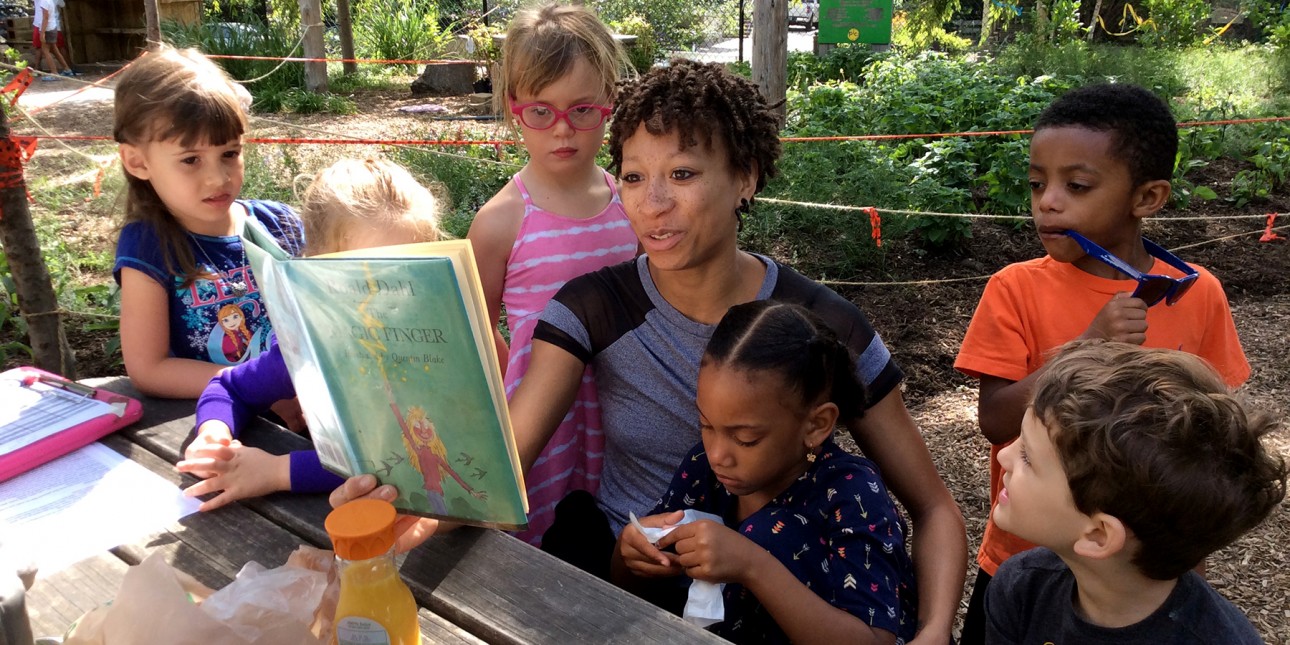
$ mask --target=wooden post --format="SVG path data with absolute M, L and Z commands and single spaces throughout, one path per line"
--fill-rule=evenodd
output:
M 159 46 L 161 42 L 161 36 L 159 24 L 159 12 L 157 4 L 158 0 L 144 0 L 146 27 L 147 50 L 156 50 Z
M 62 327 L 59 306 L 35 231 L 28 207 L 25 184 L 20 160 L 17 167 L 0 167 L 0 177 L 16 177 L 12 185 L 0 189 L 0 246 L 6 255 L 16 288 L 20 312 L 27 323 L 29 339 L 36 367 L 76 379 L 74 356 Z M 16 145 L 10 138 L 10 130 L 6 111 L 0 108 L 0 159 L 18 159 Z
M 303 42 L 305 58 L 325 58 L 325 51 L 320 0 L 298 0 L 301 14 L 301 27 L 307 30 Z M 326 93 L 328 89 L 328 82 L 325 62 L 304 62 L 306 73 L 306 86 L 309 91 L 315 93 Z
M 337 24 L 342 54 L 343 59 L 355 59 L 354 43 L 349 0 L 337 0 Z M 343 73 L 348 75 L 357 73 L 357 62 L 344 62 L 343 67 Z
M 786 114 L 785 98 L 786 93 L 787 37 L 787 7 L 789 0 L 754 0 L 753 38 L 751 62 L 753 82 L 757 84 L 762 94 L 770 105 L 779 104 L 777 111 L 782 125 Z

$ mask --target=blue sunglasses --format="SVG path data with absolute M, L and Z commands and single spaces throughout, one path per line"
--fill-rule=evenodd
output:
M 1078 243 L 1085 253 L 1136 280 L 1138 285 L 1131 297 L 1142 299 L 1149 308 L 1163 300 L 1170 306 L 1174 305 L 1192 286 L 1198 278 L 1198 272 L 1176 256 L 1144 237 L 1142 241 L 1150 255 L 1185 273 L 1182 278 L 1153 274 L 1144 274 L 1090 240 L 1075 231 L 1067 230 L 1065 234 Z

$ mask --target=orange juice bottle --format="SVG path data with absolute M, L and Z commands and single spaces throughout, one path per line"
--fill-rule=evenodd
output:
M 340 595 L 335 616 L 335 636 L 333 642 L 339 645 L 420 645 L 420 636 L 416 604 L 409 589 L 400 578 L 393 558 L 395 509 L 389 502 L 370 499 L 352 500 L 333 511 L 325 519 L 325 528 L 331 538 L 338 559 L 340 574 Z

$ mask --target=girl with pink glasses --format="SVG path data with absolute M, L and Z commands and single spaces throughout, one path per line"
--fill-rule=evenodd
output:
M 501 332 L 494 332 L 509 398 L 528 370 L 532 332 L 548 300 L 571 278 L 631 259 L 637 252 L 637 241 L 627 219 L 613 177 L 595 164 L 603 140 L 616 82 L 627 65 L 624 54 L 605 26 L 585 7 L 550 5 L 519 13 L 509 26 L 494 90 L 504 119 L 519 131 L 530 160 L 478 213 L 469 231 L 494 327 L 504 305 L 511 337 L 509 350 Z M 526 478 L 530 504 L 529 530 L 518 536 L 538 546 L 554 518 L 555 506 L 573 490 L 597 491 L 605 443 L 593 379 L 588 367 L 577 398 Z

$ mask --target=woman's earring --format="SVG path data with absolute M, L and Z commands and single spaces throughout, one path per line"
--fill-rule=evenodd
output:
M 808 445 L 807 448 L 808 450 L 806 455 L 806 459 L 808 463 L 812 464 L 816 461 L 817 457 L 816 453 L 814 451 L 814 447 Z

